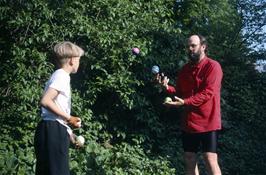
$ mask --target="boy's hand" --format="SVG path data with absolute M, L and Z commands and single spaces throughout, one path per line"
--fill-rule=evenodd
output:
M 73 145 L 74 145 L 76 149 L 82 148 L 84 145 L 79 145 L 77 141 L 77 134 L 76 136 L 73 132 L 71 136 L 70 134 L 70 140 Z
M 81 119 L 78 117 L 71 116 L 67 121 L 69 124 L 76 128 L 80 128 L 81 126 Z

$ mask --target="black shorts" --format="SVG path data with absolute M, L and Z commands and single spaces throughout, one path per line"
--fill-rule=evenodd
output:
M 36 162 L 36 170 L 35 175 L 70 175 L 69 168 L 69 156 L 68 156 L 70 140 L 67 131 L 66 127 L 56 121 L 46 121 L 42 120 L 38 125 L 36 130 L 34 142 L 35 152 L 37 161 Z
M 211 132 L 196 133 L 192 133 L 182 132 L 182 138 L 183 148 L 185 152 L 192 152 L 196 153 L 201 150 L 203 152 L 211 152 L 216 153 L 217 151 L 217 147 L 218 131 L 209 131 Z

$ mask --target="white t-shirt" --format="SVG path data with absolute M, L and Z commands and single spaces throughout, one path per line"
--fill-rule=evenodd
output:
M 70 75 L 62 69 L 58 69 L 51 75 L 50 79 L 46 82 L 45 89 L 45 93 L 48 89 L 49 88 L 53 88 L 59 92 L 58 96 L 56 97 L 54 101 L 59 108 L 67 114 L 70 115 L 71 109 L 71 96 L 70 79 Z M 56 120 L 60 122 L 60 123 L 64 123 L 64 122 L 63 118 L 55 114 L 47 109 L 43 107 L 41 108 L 42 112 L 41 117 L 42 115 L 43 120 Z

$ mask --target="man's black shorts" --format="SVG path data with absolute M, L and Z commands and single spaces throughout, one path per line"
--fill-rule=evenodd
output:
M 196 133 L 192 133 L 182 132 L 182 138 L 183 148 L 185 152 L 192 152 L 196 153 L 201 150 L 203 152 L 211 152 L 216 153 L 217 151 L 217 147 L 218 131 L 209 131 L 211 132 Z

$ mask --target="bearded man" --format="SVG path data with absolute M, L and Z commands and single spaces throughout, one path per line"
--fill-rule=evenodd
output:
M 162 81 L 160 75 L 157 75 L 156 80 L 163 86 L 167 93 L 176 95 L 174 101 L 166 102 L 164 104 L 169 107 L 177 107 L 184 106 L 184 112 L 181 119 L 182 139 L 186 169 L 186 175 L 198 175 L 199 173 L 197 162 L 197 154 L 200 150 L 203 153 L 208 173 L 212 175 L 221 175 L 221 171 L 218 163 L 217 146 L 218 132 L 221 128 L 220 96 L 221 84 L 223 73 L 220 64 L 207 56 L 207 42 L 204 36 L 198 35 L 193 35 L 189 37 L 187 45 L 189 62 L 183 66 L 177 77 L 176 86 L 168 85 L 169 79 L 165 76 Z

